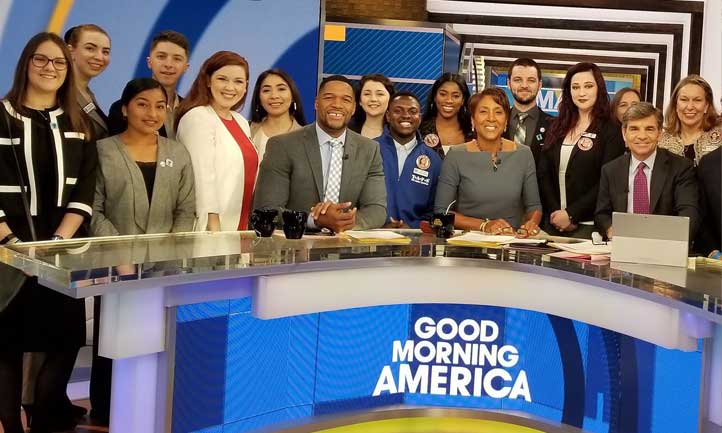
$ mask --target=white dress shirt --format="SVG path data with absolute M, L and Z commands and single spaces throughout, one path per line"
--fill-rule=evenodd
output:
M 652 173 L 657 151 L 655 150 L 646 160 L 642 161 L 635 158 L 633 154 L 631 155 L 628 181 L 627 208 L 627 213 L 633 213 L 634 182 L 634 180 L 638 167 L 641 162 L 645 162 L 646 166 L 643 170 L 647 180 L 647 189 L 648 197 L 650 200 L 650 213 L 651 211 L 651 179 Z
M 411 153 L 417 145 L 416 136 L 413 139 L 404 145 L 398 143 L 395 139 L 393 140 L 396 150 L 397 157 L 398 163 L 398 176 L 400 177 L 406 160 Z
M 323 177 L 323 193 L 320 199 L 323 201 L 327 185 L 328 176 L 331 160 L 331 146 L 329 142 L 334 138 L 324 131 L 316 122 L 315 126 L 318 138 L 321 157 L 321 162 Z M 315 221 L 309 213 L 307 220 L 307 227 L 311 229 L 316 229 Z M 335 138 L 342 141 L 344 148 L 347 132 L 346 128 L 340 137 Z

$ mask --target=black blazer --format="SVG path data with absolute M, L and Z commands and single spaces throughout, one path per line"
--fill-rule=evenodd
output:
M 550 122 L 554 119 L 554 116 L 549 115 L 540 108 L 539 111 L 540 115 L 534 128 L 534 134 L 531 142 L 529 146 L 532 152 L 536 166 L 538 167 L 542 150 L 544 145 L 545 137 L 549 127 Z M 513 133 L 508 126 L 503 137 L 513 141 Z M 510 125 L 511 117 L 507 124 Z
M 713 250 L 722 250 L 722 147 L 702 157 L 697 168 L 697 173 L 699 181 L 702 219 L 695 246 L 696 251 L 706 255 Z
M 566 170 L 566 198 L 567 204 L 566 211 L 575 223 L 593 220 L 596 206 L 601 170 L 603 165 L 624 153 L 624 144 L 620 128 L 616 122 L 610 120 L 599 122 L 593 131 L 588 131 L 594 137 L 588 137 L 591 141 L 591 147 L 583 151 L 578 142 L 572 151 Z M 538 170 L 540 193 L 545 215 L 548 215 L 561 208 L 559 186 L 559 172 L 561 141 L 553 143 L 546 142 L 540 155 Z
M 650 183 L 650 210 L 652 214 L 659 215 L 686 216 L 690 218 L 690 240 L 694 239 L 699 222 L 698 186 L 693 164 L 691 160 L 673 154 L 664 149 L 658 147 Z M 602 234 L 606 234 L 607 229 L 612 225 L 612 212 L 627 212 L 629 187 L 629 172 L 631 155 L 627 153 L 604 165 L 602 171 L 594 223 Z

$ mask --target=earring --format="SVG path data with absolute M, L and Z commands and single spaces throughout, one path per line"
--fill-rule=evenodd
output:
M 297 106 L 295 101 L 294 101 L 292 106 L 292 110 L 294 113 L 297 109 Z

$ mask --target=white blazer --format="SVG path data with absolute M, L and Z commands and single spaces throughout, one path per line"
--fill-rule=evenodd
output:
M 222 231 L 234 231 L 238 229 L 244 192 L 244 163 L 240 147 L 211 106 L 199 106 L 190 110 L 180 119 L 177 130 L 177 140 L 187 147 L 191 157 L 195 177 L 197 222 L 195 231 L 206 231 L 209 213 L 218 213 Z M 246 135 L 250 137 L 250 130 L 247 120 L 237 112 L 231 112 L 234 118 Z M 254 144 L 254 150 L 258 151 Z

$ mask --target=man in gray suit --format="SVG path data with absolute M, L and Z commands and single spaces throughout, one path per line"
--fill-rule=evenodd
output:
M 348 129 L 347 125 L 356 107 L 353 85 L 346 77 L 335 75 L 326 78 L 321 82 L 315 103 L 317 114 L 316 122 L 297 131 L 271 138 L 267 144 L 266 153 L 260 167 L 253 208 L 275 208 L 310 211 L 308 228 L 326 228 L 337 233 L 352 229 L 368 229 L 382 227 L 386 218 L 386 194 L 382 162 L 378 144 Z

